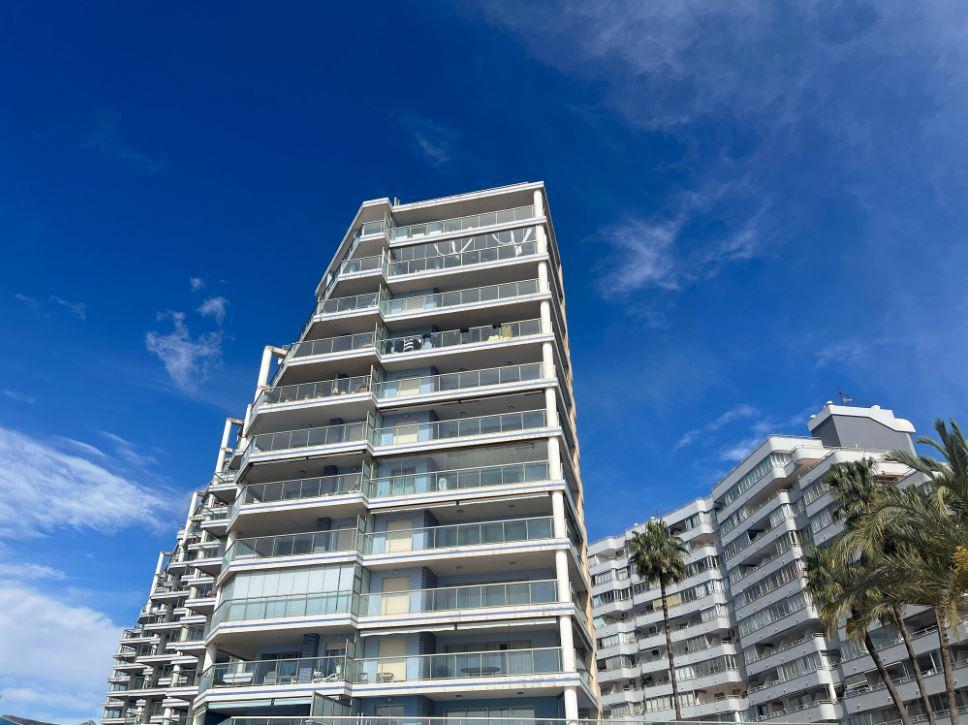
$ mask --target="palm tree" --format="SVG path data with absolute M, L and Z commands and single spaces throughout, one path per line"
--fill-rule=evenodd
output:
M 869 628 L 872 618 L 862 614 L 870 603 L 871 593 L 858 586 L 859 582 L 853 574 L 856 570 L 852 565 L 844 565 L 834 556 L 831 550 L 814 547 L 805 558 L 806 589 L 817 609 L 829 638 L 837 632 L 841 618 L 847 616 L 847 634 L 854 643 L 863 643 L 890 695 L 903 725 L 911 725 L 912 721 L 901 697 L 869 634 Z
M 855 531 L 878 500 L 884 488 L 877 480 L 877 464 L 873 458 L 866 458 L 859 461 L 845 462 L 831 467 L 821 479 L 830 489 L 833 501 L 832 516 L 834 520 L 842 522 L 847 533 Z M 935 718 L 923 680 L 923 676 L 903 614 L 904 600 L 885 586 L 887 582 L 867 582 L 864 589 L 865 604 L 860 617 L 851 618 L 867 631 L 876 622 L 892 624 L 898 631 L 905 646 L 929 725 L 935 725 Z M 864 567 L 869 565 L 872 556 L 878 555 L 883 552 L 869 550 L 860 555 L 851 544 L 854 538 L 848 535 L 835 544 L 832 555 L 837 556 L 842 566 L 849 562 L 853 567 Z
M 634 533 L 630 543 L 630 561 L 640 578 L 650 583 L 659 582 L 670 680 L 672 687 L 672 696 L 676 720 L 682 720 L 682 716 L 677 684 L 668 609 L 667 587 L 682 580 L 685 574 L 685 561 L 688 550 L 686 546 L 678 536 L 672 535 L 664 521 L 652 518 L 646 525 L 644 531 Z

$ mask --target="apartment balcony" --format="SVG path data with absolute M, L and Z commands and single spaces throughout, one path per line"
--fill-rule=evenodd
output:
M 390 476 L 376 476 L 367 482 L 367 494 L 374 508 L 428 500 L 456 491 L 488 493 L 503 488 L 512 488 L 516 490 L 535 490 L 534 484 L 550 482 L 550 464 L 546 461 L 501 464 L 471 468 L 456 469 Z
M 262 433 L 267 424 L 281 427 L 298 425 L 304 418 L 306 409 L 322 409 L 338 404 L 341 416 L 363 418 L 374 405 L 384 406 L 404 403 L 422 403 L 466 397 L 468 393 L 480 394 L 503 393 L 539 388 L 558 383 L 553 371 L 549 377 L 544 374 L 542 362 L 531 363 L 375 382 L 369 375 L 284 386 L 264 391 L 256 401 L 248 433 Z
M 841 721 L 839 709 L 836 703 L 825 696 L 819 696 L 812 698 L 808 696 L 801 702 L 789 703 L 778 703 L 768 706 L 767 712 L 756 715 L 756 720 L 780 723 L 786 722 L 795 724 L 819 722 L 837 722 Z
M 518 225 L 522 222 L 535 219 L 535 209 L 532 204 L 515 208 L 437 221 L 390 228 L 388 240 L 390 246 L 401 246 L 421 240 L 457 236 L 466 231 L 491 231 L 495 228 Z
M 398 425 L 375 429 L 372 438 L 374 448 L 381 454 L 403 453 L 435 447 L 441 447 L 459 442 L 462 446 L 468 441 L 478 444 L 518 440 L 535 436 L 549 428 L 545 409 L 517 412 Z
M 289 513 L 305 507 L 314 509 L 325 502 L 329 512 L 338 516 L 355 511 L 362 512 L 364 490 L 369 484 L 369 478 L 361 472 L 261 483 L 248 483 L 243 487 L 230 512 L 230 521 L 243 520 L 255 516 L 270 523 L 274 521 L 284 522 Z
M 388 334 L 377 326 L 374 331 L 297 342 L 291 345 L 272 382 L 274 386 L 294 376 L 297 370 L 303 380 L 339 372 L 338 365 L 346 365 L 349 361 L 360 366 L 380 362 L 387 369 L 412 368 L 415 360 L 431 360 L 435 357 L 457 353 L 468 360 L 466 367 L 482 368 L 502 364 L 507 357 L 505 348 L 509 345 L 525 345 L 539 343 L 552 338 L 551 334 L 542 332 L 540 319 L 531 318 L 512 320 L 500 321 L 432 332 L 412 334 Z
M 851 642 L 845 642 L 841 649 L 843 656 L 840 669 L 846 677 L 873 670 L 873 665 L 863 645 L 855 645 Z M 900 634 L 885 640 L 872 633 L 875 646 L 883 661 L 889 663 L 897 662 L 908 658 L 907 652 Z M 925 654 L 939 648 L 936 623 L 909 632 L 915 653 L 919 655 Z M 953 642 L 959 642 L 968 639 L 968 619 L 962 619 L 957 625 L 957 636 L 953 633 L 949 634 Z
M 225 546 L 224 542 L 218 541 L 195 544 L 191 545 L 188 552 L 186 554 L 185 561 L 194 567 L 208 574 L 217 574 L 222 565 L 222 559 L 225 550 Z
M 313 690 L 327 684 L 334 685 L 343 683 L 347 661 L 344 656 L 255 661 L 238 661 L 226 663 L 218 663 L 203 671 L 199 679 L 198 688 L 200 695 L 211 689 L 228 688 L 250 688 L 291 686 L 308 690 Z
M 859 687 L 845 687 L 842 700 L 845 715 L 886 708 L 893 704 L 885 685 L 879 681 L 873 686 L 869 684 Z M 944 675 L 939 666 L 939 669 L 922 671 L 925 690 L 929 695 L 937 695 L 945 692 Z M 916 680 L 911 676 L 907 677 L 895 677 L 894 682 L 902 699 L 907 702 L 919 698 Z M 953 686 L 956 690 L 968 686 L 968 659 L 960 659 L 952 669 Z
M 806 670 L 781 679 L 773 678 L 764 682 L 749 685 L 748 690 L 749 699 L 752 706 L 769 702 L 807 691 L 823 688 L 828 689 L 833 685 L 836 674 L 833 669 L 825 666 L 819 666 L 814 669 Z
M 573 604 L 559 602 L 556 580 L 541 580 L 472 585 L 392 592 L 362 594 L 357 602 L 361 627 L 385 625 L 384 619 L 391 618 L 395 621 L 403 619 L 416 624 L 436 620 L 444 621 L 500 618 L 502 623 L 511 619 L 555 615 L 573 612 Z M 513 608 L 514 612 L 501 611 Z
M 370 438 L 371 422 L 368 418 L 356 422 L 269 433 L 257 434 L 253 436 L 244 453 L 240 465 L 240 470 L 244 470 L 249 463 L 253 464 L 297 458 L 304 458 L 308 455 L 327 455 L 354 450 L 361 450 L 366 447 Z
M 516 687 L 529 689 L 547 687 L 560 678 L 553 676 L 570 674 L 577 677 L 576 670 L 570 673 L 563 669 L 561 648 L 556 647 L 480 652 L 426 654 L 398 657 L 348 660 L 347 680 L 352 683 L 352 692 L 369 695 L 392 690 L 392 686 L 402 683 L 422 682 L 427 685 L 423 692 L 432 691 L 434 682 L 460 680 L 466 682 L 466 691 L 493 688 L 500 680 L 511 680 Z M 490 681 L 486 686 L 479 684 L 481 680 Z
M 364 557 L 364 563 L 369 567 L 384 567 L 398 565 L 401 560 L 414 560 L 414 554 L 424 554 L 420 560 L 442 557 L 467 559 L 472 556 L 491 555 L 500 551 L 540 551 L 548 546 L 535 549 L 534 544 L 549 544 L 555 540 L 551 516 L 519 519 L 507 519 L 476 523 L 466 523 L 369 533 L 363 534 L 360 549 Z
M 756 647 L 748 648 L 744 653 L 747 675 L 752 676 L 778 666 L 786 662 L 793 661 L 828 649 L 827 641 L 823 634 L 818 633 L 812 628 L 808 628 L 801 636 L 776 643 L 760 644 L 761 650 L 755 651 Z
M 258 629 L 274 629 L 287 620 L 301 620 L 312 632 L 325 631 L 328 625 L 346 626 L 351 615 L 355 614 L 358 608 L 358 595 L 348 591 L 287 595 L 226 600 L 214 611 L 209 632 L 209 639 L 226 632 L 241 631 L 252 631 Z
M 222 567 L 223 575 L 231 570 L 258 568 L 269 568 L 297 564 L 311 564 L 342 559 L 357 553 L 357 528 L 342 528 L 336 529 L 242 539 L 238 539 L 225 551 Z

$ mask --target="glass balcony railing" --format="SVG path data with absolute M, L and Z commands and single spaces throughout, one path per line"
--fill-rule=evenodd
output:
M 555 603 L 557 599 L 557 585 L 555 580 L 543 580 L 438 588 L 395 592 L 373 593 L 361 595 L 358 613 L 362 616 L 378 616 L 452 611 L 483 608 Z
M 407 335 L 385 338 L 379 342 L 378 350 L 382 354 L 394 354 L 488 342 L 508 341 L 517 338 L 541 334 L 541 323 L 539 318 L 493 325 L 489 325 L 414 335 Z
M 406 314 L 456 306 L 501 300 L 536 294 L 540 291 L 538 279 L 531 279 L 476 288 L 458 290 L 441 293 L 384 299 L 381 304 L 383 312 L 388 315 Z
M 383 268 L 383 256 L 371 256 L 344 260 L 340 265 L 338 274 L 342 275 L 346 275 L 379 270 Z
M 536 254 L 538 250 L 532 228 L 505 231 L 487 235 L 463 238 L 441 243 L 402 248 L 391 253 L 392 257 L 387 261 L 385 273 L 389 277 L 400 276 L 480 264 L 497 262 Z
M 536 362 L 494 368 L 456 372 L 430 376 L 403 378 L 380 382 L 374 385 L 374 392 L 379 399 L 394 399 L 417 395 L 470 389 L 486 386 L 540 380 L 543 376 L 543 363 Z
M 272 558 L 334 552 L 352 551 L 356 549 L 357 528 L 344 528 L 331 530 L 250 538 L 237 540 L 226 550 L 223 561 L 224 568 L 234 561 L 257 558 Z
M 375 446 L 384 446 L 467 437 L 500 433 L 508 433 L 542 428 L 546 427 L 546 410 L 527 411 L 469 418 L 463 418 L 398 425 L 373 430 L 373 441 Z
M 387 226 L 383 220 L 364 222 L 357 230 L 355 237 L 382 234 Z
M 379 683 L 464 678 L 483 678 L 521 676 L 562 672 L 561 648 L 548 648 L 416 655 L 409 656 L 352 660 L 348 661 L 349 681 L 356 683 Z
M 228 600 L 221 603 L 214 613 L 211 622 L 213 629 L 223 622 L 238 622 L 290 617 L 318 616 L 336 614 L 348 614 L 352 612 L 355 595 L 351 592 L 337 592 L 333 593 L 314 593 Z
M 363 485 L 363 475 L 357 472 L 330 476 L 265 483 L 255 483 L 246 485 L 234 502 L 232 508 L 232 517 L 236 514 L 241 506 L 248 504 L 280 502 L 356 493 L 361 492 Z
M 260 406 L 301 401 L 316 400 L 358 393 L 364 393 L 370 390 L 370 375 L 364 376 L 346 377 L 316 382 L 276 387 L 261 392 L 255 403 L 254 408 L 258 409 Z
M 550 475 L 548 461 L 520 463 L 471 468 L 377 477 L 370 482 L 370 496 L 374 497 L 407 495 L 466 489 L 547 480 Z
M 390 241 L 397 241 L 419 239 L 484 227 L 515 222 L 534 218 L 534 206 L 525 206 L 510 209 L 445 220 L 392 228 L 390 232 Z
M 186 561 L 194 561 L 221 557 L 224 552 L 224 542 L 211 542 L 196 549 L 188 550 L 186 557 Z
M 258 434 L 253 436 L 242 461 L 247 460 L 250 454 L 345 443 L 366 440 L 369 427 L 368 420 L 356 422 L 272 433 Z
M 553 538 L 552 517 L 537 517 L 535 518 L 506 520 L 489 522 L 471 523 L 367 533 L 363 535 L 361 550 L 363 554 L 380 554 L 455 547 L 530 541 Z
M 356 334 L 302 341 L 291 346 L 288 355 L 292 358 L 297 358 L 345 352 L 375 347 L 375 333 L 369 332 Z
M 339 297 L 326 299 L 319 302 L 316 309 L 316 314 L 335 314 L 371 308 L 375 308 L 379 302 L 379 293 L 368 293 L 345 297 Z
M 343 679 L 346 659 L 342 656 L 257 661 L 241 661 L 226 663 L 218 663 L 205 670 L 200 677 L 199 689 L 200 693 L 212 687 L 239 687 L 318 683 Z

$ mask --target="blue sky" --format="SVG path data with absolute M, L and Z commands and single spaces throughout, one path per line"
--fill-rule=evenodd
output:
M 223 419 L 251 399 L 263 345 L 290 343 L 311 305 L 314 285 L 361 200 L 386 196 L 414 200 L 527 180 L 546 180 L 564 263 L 589 527 L 595 538 L 702 494 L 766 432 L 802 433 L 807 416 L 840 390 L 895 410 L 926 431 L 935 416 L 965 417 L 968 166 L 968 10 L 960 3 L 580 2 L 555 3 L 198 5 L 2 3 L 0 25 L 0 388 L 0 710 L 68 723 L 97 716 L 118 634 L 141 606 L 158 551 L 170 544 L 190 495 L 211 473 Z

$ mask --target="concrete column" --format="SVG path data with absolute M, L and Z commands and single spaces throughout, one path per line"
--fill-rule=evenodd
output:
M 571 593 L 570 580 L 570 575 L 568 565 L 567 551 L 560 550 L 555 553 L 555 564 L 558 593 L 558 599 L 560 603 L 566 603 L 570 602 Z
M 552 324 L 550 303 L 547 299 L 540 303 L 541 334 L 553 334 L 553 328 Z
M 549 342 L 544 342 L 542 345 L 542 353 L 543 373 L 544 377 L 549 378 L 556 377 L 556 370 L 554 360 L 553 343 Z
M 549 476 L 550 480 L 563 480 L 563 474 L 560 451 L 560 443 L 557 437 L 552 436 L 547 439 L 547 450 L 549 466 Z
M 567 687 L 564 691 L 565 718 L 569 721 L 573 721 L 578 719 L 578 712 L 577 691 L 577 687 Z
M 565 513 L 564 496 L 561 491 L 554 491 L 552 495 L 553 521 L 553 532 L 556 538 L 567 538 L 567 525 Z
M 264 349 L 260 366 L 257 388 L 257 393 L 269 388 L 268 383 L 272 360 L 275 354 L 275 348 L 272 346 L 266 346 Z
M 561 646 L 563 671 L 572 672 L 576 670 L 572 623 L 570 616 L 560 616 L 559 621 L 560 638 Z
M 548 254 L 548 242 L 546 228 L 542 225 L 538 225 L 536 228 L 536 249 L 538 254 Z
M 538 291 L 544 293 L 549 292 L 549 272 L 547 262 L 540 262 L 538 266 Z
M 558 399 L 553 388 L 545 388 L 545 416 L 548 420 L 548 427 L 558 425 Z
M 219 449 L 215 471 L 217 473 L 221 471 L 229 444 L 232 429 L 235 419 L 231 418 L 226 418 L 223 430 L 223 433 Z
M 545 215 L 544 198 L 542 191 L 539 188 L 533 191 L 533 197 L 534 213 L 536 217 Z
M 251 422 L 253 406 L 251 403 L 247 405 L 246 410 L 243 422 L 243 430 L 247 430 Z

